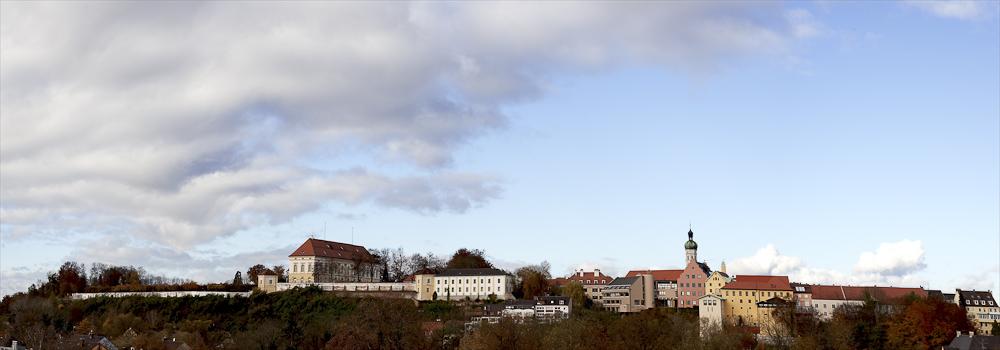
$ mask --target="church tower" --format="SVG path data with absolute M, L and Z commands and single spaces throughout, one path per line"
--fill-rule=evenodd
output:
M 697 262 L 697 251 L 698 245 L 693 239 L 693 232 L 690 228 L 688 234 L 689 238 L 688 241 L 684 244 L 686 257 L 685 262 L 693 261 Z

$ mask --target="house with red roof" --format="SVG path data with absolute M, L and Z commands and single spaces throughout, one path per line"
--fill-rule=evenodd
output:
M 778 298 L 791 301 L 793 297 L 793 292 L 787 276 L 747 275 L 734 276 L 732 281 L 721 287 L 719 296 L 723 297 L 722 308 L 723 317 L 737 325 L 760 326 L 763 322 L 762 318 L 763 314 L 757 304 L 774 298 Z
M 923 288 L 895 287 L 865 286 L 816 285 L 810 285 L 812 304 L 818 316 L 825 318 L 831 317 L 838 307 L 849 304 L 858 305 L 864 303 L 867 294 L 888 304 L 893 302 L 893 300 L 903 298 L 912 293 L 923 298 L 927 297 L 927 293 Z
M 376 259 L 362 246 L 310 238 L 289 255 L 289 283 L 300 283 L 363 282 L 377 282 L 381 280 L 381 273 Z

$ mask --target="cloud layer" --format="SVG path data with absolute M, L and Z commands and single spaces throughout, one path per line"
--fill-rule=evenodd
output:
M 882 243 L 875 252 L 863 252 L 854 266 L 853 273 L 848 275 L 838 271 L 813 268 L 808 268 L 802 259 L 780 254 L 772 243 L 759 250 L 754 256 L 739 259 L 727 265 L 727 270 L 733 274 L 787 275 L 793 281 L 804 283 L 817 284 L 881 285 L 890 286 L 927 286 L 927 280 L 915 275 L 928 267 L 924 263 L 925 250 L 921 241 L 902 240 L 894 243 Z
M 195 259 L 181 253 L 243 230 L 284 223 L 332 203 L 350 206 L 366 205 L 427 215 L 467 212 L 502 197 L 504 181 L 499 175 L 462 171 L 454 152 L 485 134 L 500 132 L 512 124 L 503 106 L 544 97 L 557 75 L 590 73 L 623 65 L 657 65 L 691 76 L 707 76 L 745 57 L 780 53 L 792 42 L 813 32 L 807 11 L 788 12 L 774 3 L 570 3 L 453 2 L 435 3 L 375 2 L 230 3 L 224 2 L 2 2 L 0 8 L 0 234 L 4 242 L 87 237 L 86 242 L 115 242 L 142 255 L 179 254 L 163 261 Z M 5 294 L 13 279 L 4 278 Z M 81 247 L 80 258 L 92 257 Z
M 742 56 L 779 52 L 793 36 L 804 31 L 802 10 L 789 15 L 775 5 L 675 3 L 670 4 L 544 3 L 299 3 L 294 5 L 263 3 L 7 3 L 3 3 L 0 144 L 3 233 L 5 240 L 75 230 L 121 233 L 182 250 L 249 227 L 284 222 L 332 202 L 350 205 L 369 204 L 427 214 L 464 211 L 487 204 L 502 194 L 502 180 L 492 175 L 456 172 L 452 152 L 481 135 L 504 129 L 511 123 L 501 106 L 542 96 L 552 74 L 601 69 L 621 64 L 657 64 L 695 75 L 713 71 Z M 409 164 L 409 174 L 388 174 L 379 169 L 379 164 Z

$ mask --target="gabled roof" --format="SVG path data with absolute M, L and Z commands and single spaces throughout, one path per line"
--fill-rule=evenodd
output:
M 565 278 L 567 280 L 565 283 L 572 281 L 578 281 L 586 285 L 605 285 L 615 278 L 605 275 L 598 271 L 594 272 L 577 272 Z M 590 283 L 586 282 L 590 280 Z M 600 281 L 604 281 L 603 283 Z
M 979 300 L 983 301 L 984 306 L 986 301 L 993 301 L 995 305 L 996 303 L 991 292 L 987 291 L 970 291 L 958 289 L 957 288 L 956 293 L 959 297 L 959 302 L 964 304 L 964 300 Z
M 783 291 L 791 291 L 792 289 L 789 283 L 787 276 L 771 276 L 749 275 L 739 275 L 734 278 L 734 280 L 726 284 L 721 289 L 760 290 Z
M 436 275 L 436 277 L 468 276 L 493 276 L 510 275 L 506 272 L 495 268 L 473 268 L 469 269 L 453 269 L 447 270 Z
M 548 280 L 549 286 L 563 286 L 569 283 L 569 279 L 561 277 L 557 277 L 557 278 L 550 279 Z
M 300 256 L 315 256 L 349 260 L 360 261 L 375 261 L 374 257 L 362 246 L 348 244 L 310 238 L 293 252 L 289 257 Z
M 649 274 L 653 275 L 653 280 L 664 281 L 677 281 L 684 270 L 683 269 L 679 270 L 635 270 L 629 271 L 626 277 L 635 277 L 641 274 Z

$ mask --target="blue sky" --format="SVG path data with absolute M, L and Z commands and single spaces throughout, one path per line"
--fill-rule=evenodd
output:
M 614 275 L 636 269 L 680 267 L 689 224 L 700 246 L 699 257 L 715 268 L 725 259 L 731 274 L 783 274 L 798 282 L 922 286 L 937 289 L 997 289 L 1000 285 L 1000 26 L 997 2 L 523 3 L 8 3 L 0 7 L 0 293 L 20 292 L 67 260 L 142 266 L 156 274 L 216 283 L 256 263 L 287 264 L 287 253 L 311 235 L 376 248 L 404 248 L 406 252 L 447 255 L 462 247 L 482 249 L 504 269 L 549 260 L 554 276 L 592 267 Z

